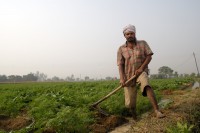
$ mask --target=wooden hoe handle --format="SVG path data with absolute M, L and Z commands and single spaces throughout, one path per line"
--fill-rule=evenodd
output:
M 93 104 L 92 105 L 92 106 L 96 106 L 100 103 L 108 98 L 119 90 L 124 86 L 121 85 L 115 89 L 104 97 L 99 100 Z M 125 82 L 125 86 L 127 84 L 137 76 L 135 75 L 133 76 Z

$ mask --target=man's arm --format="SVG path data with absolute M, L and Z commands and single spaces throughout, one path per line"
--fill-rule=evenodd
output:
M 126 79 L 125 71 L 125 67 L 124 63 L 125 65 L 125 60 L 122 54 L 122 51 L 121 46 L 118 50 L 117 55 L 117 62 L 119 70 L 120 79 L 120 83 L 123 87 L 125 85 Z
M 141 74 L 150 62 L 152 58 L 152 55 L 147 55 L 146 59 L 145 60 L 141 66 L 140 67 L 140 68 L 135 71 L 135 75 L 137 75 L 137 76 Z
M 120 80 L 120 84 L 123 86 L 125 85 L 126 79 L 125 73 L 124 70 L 124 65 L 122 64 L 120 64 L 119 67 Z

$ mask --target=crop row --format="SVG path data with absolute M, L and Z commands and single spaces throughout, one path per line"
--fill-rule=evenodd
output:
M 95 118 L 94 111 L 89 110 L 89 106 L 107 94 L 114 89 L 119 86 L 119 80 L 113 81 L 107 81 L 85 82 L 78 82 L 40 83 L 27 83 L 5 84 L 0 84 L 0 114 L 12 117 L 16 117 L 18 115 L 22 112 L 26 112 L 27 117 L 28 117 L 35 121 L 33 125 L 14 132 L 24 133 L 33 131 L 38 133 L 50 128 L 58 132 L 88 132 L 88 126 L 95 122 Z M 123 90 L 121 90 L 115 94 L 105 101 L 100 104 L 101 107 L 107 111 L 112 114 L 119 115 L 123 114 L 124 108 L 124 101 Z M 155 90 L 156 94 L 159 94 L 159 91 L 165 89 L 175 89 L 187 84 L 193 80 L 191 79 L 164 79 L 160 80 L 151 80 L 150 82 Z M 137 111 L 139 115 L 152 107 L 148 104 L 148 100 L 140 95 L 138 92 L 138 96 Z M 161 96 L 157 95 L 158 99 Z

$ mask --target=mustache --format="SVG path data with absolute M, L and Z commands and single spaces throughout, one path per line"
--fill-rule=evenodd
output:
M 134 37 L 131 37 L 127 38 L 127 41 L 136 41 L 136 38 Z
M 134 37 L 130 37 L 127 39 L 136 39 Z

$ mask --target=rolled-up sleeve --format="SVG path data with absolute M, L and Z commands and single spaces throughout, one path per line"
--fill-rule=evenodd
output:
M 145 52 L 146 56 L 149 55 L 153 55 L 154 54 L 146 41 L 144 41 L 145 47 Z
M 117 64 L 118 66 L 124 64 L 125 60 L 122 54 L 122 51 L 121 46 L 118 50 L 117 55 Z

